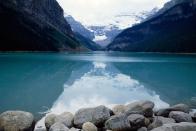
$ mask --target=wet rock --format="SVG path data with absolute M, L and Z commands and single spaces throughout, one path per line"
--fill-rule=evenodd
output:
M 188 106 L 185 104 L 178 104 L 176 105 L 175 105 L 171 107 L 163 109 L 158 110 L 155 114 L 158 116 L 168 117 L 170 112 L 173 111 L 179 111 L 187 113 L 189 113 L 190 109 L 189 106 Z
M 103 106 L 99 106 L 95 108 L 85 108 L 81 109 L 78 111 L 76 113 L 74 117 L 74 125 L 77 125 L 75 126 L 81 128 L 84 123 L 87 122 L 91 122 L 97 126 L 99 127 L 103 125 L 104 125 L 105 121 L 109 119 L 110 117 L 110 113 L 111 113 L 110 109 L 106 108 L 108 107 Z
M 143 128 L 140 128 L 136 131 L 147 131 L 147 128 L 145 127 L 141 127 Z
M 162 126 L 154 129 L 151 131 L 196 131 L 196 124 L 194 123 L 183 122 L 181 123 L 175 123 L 165 124 Z
M 98 130 L 96 126 L 92 123 L 91 122 L 87 122 L 83 124 L 82 129 L 84 131 L 97 131 Z
M 72 113 L 68 112 L 65 112 L 55 117 L 55 122 L 59 122 L 63 123 L 66 127 L 70 128 L 73 127 L 73 123 L 74 115 Z
M 32 131 L 34 128 L 35 123 L 34 122 L 34 117 L 31 113 L 22 111 L 7 111 L 3 113 L 0 116 L 0 130 L 3 131 L 23 131 L 27 130 Z
M 107 130 L 118 131 L 128 130 L 132 128 L 131 127 L 126 115 L 124 114 L 121 114 L 117 115 L 111 116 L 111 118 L 105 122 L 105 127 Z
M 152 117 L 153 115 L 153 113 L 154 103 L 150 101 L 138 101 L 127 105 L 126 108 L 126 112 L 134 112 L 134 111 L 139 113 L 143 113 L 144 116 L 148 117 Z
M 125 113 L 126 109 L 126 106 L 122 105 L 118 105 L 114 106 L 112 110 L 115 115 L 117 115 L 121 113 Z
M 69 131 L 69 128 L 68 128 L 63 124 L 59 122 L 54 124 L 50 127 L 49 131 Z
M 132 131 L 133 130 L 136 130 L 144 126 L 145 126 L 145 117 L 143 115 L 137 114 L 130 114 L 132 115 L 128 116 L 128 118 L 127 118 L 131 126 Z
M 47 115 L 45 119 L 45 125 L 47 130 L 49 130 L 51 126 L 55 123 L 55 120 L 57 116 L 58 115 L 52 114 L 48 115 Z
M 171 113 L 170 111 L 169 117 L 174 119 L 175 121 L 179 123 L 180 122 L 192 122 L 192 119 L 191 115 L 183 112 L 177 111 L 172 111 Z
M 153 122 L 148 126 L 148 130 L 149 128 L 150 130 L 161 126 L 164 124 L 173 123 L 175 123 L 175 120 L 171 118 L 167 118 L 160 116 L 155 116 Z

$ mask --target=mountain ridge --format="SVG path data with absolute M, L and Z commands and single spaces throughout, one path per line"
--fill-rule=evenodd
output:
M 1 19 L 0 24 L 0 44 L 1 42 L 0 49 L 2 51 L 52 51 L 75 50 L 80 50 L 80 44 L 75 38 L 70 26 L 64 18 L 63 14 L 63 10 L 60 6 L 56 0 L 43 0 L 39 1 L 35 0 L 0 0 L 0 15 Z
M 111 44 L 107 47 L 107 50 L 125 51 L 142 52 L 196 52 L 196 34 L 196 27 L 194 23 L 196 23 L 196 4 L 195 0 L 191 0 L 191 2 L 187 2 L 187 1 L 175 5 L 170 8 L 157 16 L 153 17 L 150 19 L 125 30 L 115 38 Z

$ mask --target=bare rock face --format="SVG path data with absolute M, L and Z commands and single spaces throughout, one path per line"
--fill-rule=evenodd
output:
M 7 111 L 5 112 L 0 115 L 0 130 L 3 131 L 27 131 L 25 130 L 32 131 L 34 128 L 34 118 L 32 114 L 28 112 L 18 111 Z
M 180 123 L 176 123 L 166 124 L 160 127 L 154 129 L 151 131 L 196 131 L 196 124 L 195 123 L 191 123 L 184 122 Z
M 97 126 L 99 127 L 100 126 L 104 124 L 104 122 L 110 118 L 110 109 L 106 108 L 108 107 L 102 106 L 97 106 L 99 107 L 91 108 L 87 108 L 81 109 L 78 111 L 76 113 L 74 117 L 74 125 L 75 125 L 80 128 L 81 128 L 84 123 L 87 122 L 91 122 Z
M 183 112 L 177 111 L 172 111 L 171 113 L 170 111 L 169 117 L 174 119 L 175 121 L 179 123 L 180 122 L 192 122 L 192 119 L 191 115 Z

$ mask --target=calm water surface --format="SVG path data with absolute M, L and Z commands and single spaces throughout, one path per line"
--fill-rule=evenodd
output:
M 60 113 L 65 110 L 73 112 L 82 107 L 89 107 L 99 105 L 106 105 L 110 107 L 115 104 L 123 104 L 137 100 L 150 100 L 156 103 L 156 108 L 165 107 L 169 106 L 169 105 L 183 102 L 188 104 L 194 108 L 196 108 L 196 55 L 164 54 L 142 53 L 126 53 L 112 52 L 108 53 L 100 52 L 95 52 L 93 53 L 0 53 L 0 112 L 8 110 L 23 110 L 31 112 L 36 116 L 41 116 L 39 115 L 48 110 L 56 113 Z

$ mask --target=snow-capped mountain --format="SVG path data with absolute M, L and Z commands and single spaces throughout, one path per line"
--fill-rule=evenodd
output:
M 127 28 L 139 23 L 143 21 L 154 14 L 158 11 L 158 8 L 155 8 L 150 11 L 144 11 L 137 14 L 135 13 L 121 13 L 115 16 L 111 16 L 111 18 L 109 22 L 108 21 L 104 23 L 104 22 L 100 25 L 101 24 L 95 25 L 84 25 L 76 20 L 71 16 L 69 15 L 65 15 L 66 20 L 70 23 L 71 26 L 73 31 L 77 32 L 99 44 L 100 46 L 104 47 L 111 43 L 114 38 L 122 31 Z
M 127 28 L 139 23 L 152 16 L 158 11 L 158 8 L 155 8 L 150 11 L 144 11 L 138 14 L 134 13 L 130 14 L 131 13 L 122 13 L 118 15 L 117 15 L 111 19 L 111 23 L 109 24 L 103 25 L 105 26 L 100 25 L 86 26 L 86 28 L 87 28 L 93 32 L 94 32 L 95 36 L 96 37 L 92 40 L 103 46 L 107 46 L 121 31 Z

